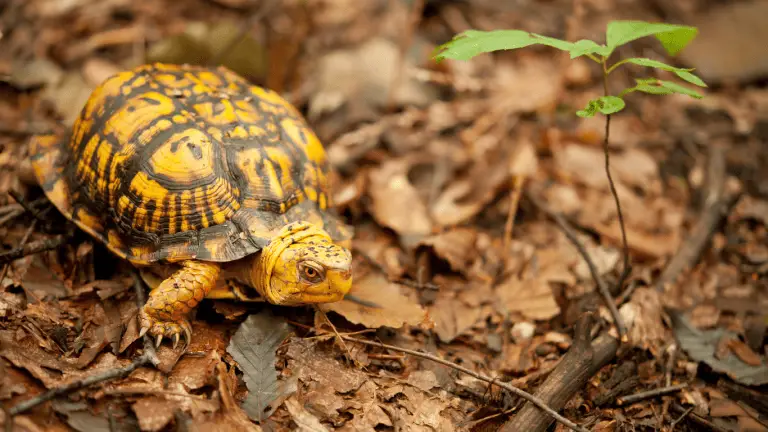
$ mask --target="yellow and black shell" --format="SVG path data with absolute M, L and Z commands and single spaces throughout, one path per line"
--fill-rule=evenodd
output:
M 114 75 L 95 89 L 67 136 L 37 136 L 31 143 L 30 158 L 37 178 L 49 199 L 63 214 L 87 232 L 105 243 L 112 252 L 137 264 L 194 259 L 220 262 L 236 260 L 258 251 L 287 223 L 304 219 L 325 229 L 335 241 L 348 241 L 353 231 L 333 213 L 329 183 L 329 167 L 323 146 L 299 112 L 276 92 L 253 85 L 224 67 L 212 68 L 184 65 L 151 64 Z

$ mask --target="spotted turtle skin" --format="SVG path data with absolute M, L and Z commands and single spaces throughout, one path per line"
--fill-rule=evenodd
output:
M 224 67 L 211 68 L 187 65 L 151 64 L 113 75 L 94 90 L 67 137 L 45 136 L 34 138 L 30 151 L 34 171 L 47 196 L 65 216 L 103 243 L 114 253 L 138 265 L 193 259 L 216 262 L 234 261 L 261 250 L 285 224 L 306 220 L 326 230 L 335 242 L 350 240 L 353 231 L 333 213 L 329 182 L 329 168 L 324 147 L 298 111 L 276 92 L 253 85 Z

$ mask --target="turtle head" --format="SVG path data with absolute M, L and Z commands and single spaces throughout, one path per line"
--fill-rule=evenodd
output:
M 351 254 L 347 248 L 335 243 L 327 232 L 313 224 L 306 222 L 297 222 L 286 225 L 278 233 L 262 250 L 250 269 L 251 283 L 268 302 L 278 305 L 293 305 L 334 302 L 342 300 L 352 287 L 351 264 Z

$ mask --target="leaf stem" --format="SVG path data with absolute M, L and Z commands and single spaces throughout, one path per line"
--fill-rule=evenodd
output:
M 623 269 L 617 285 L 620 292 L 631 269 L 629 259 L 629 249 L 627 239 L 624 219 L 619 197 L 611 174 L 610 167 L 609 136 L 611 118 L 611 114 L 606 114 L 606 120 L 603 147 L 605 166 L 605 170 L 611 192 L 616 204 L 618 218 L 622 237 L 623 255 Z M 609 95 L 608 81 L 607 56 L 602 64 L 603 70 L 603 87 L 605 96 Z M 626 329 L 618 322 L 616 322 L 617 328 L 619 332 L 620 340 L 626 342 Z
M 628 62 L 628 59 L 624 59 L 617 62 L 608 68 L 606 64 L 602 65 L 604 66 L 604 76 L 606 77 L 618 67 Z M 607 89 L 606 91 L 606 96 L 607 94 Z
M 586 54 L 587 57 L 594 61 L 598 63 L 603 64 L 606 59 L 607 61 L 607 58 L 600 59 L 593 54 Z

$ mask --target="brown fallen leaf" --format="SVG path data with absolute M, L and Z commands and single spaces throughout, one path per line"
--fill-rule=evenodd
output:
M 73 373 L 77 371 L 76 365 L 68 363 L 59 357 L 42 349 L 29 337 L 19 340 L 15 337 L 14 332 L 6 330 L 0 332 L 0 357 L 2 357 L 18 368 L 25 369 L 33 376 L 42 382 L 46 388 L 53 388 L 61 382 L 61 372 L 69 372 Z M 53 371 L 59 371 L 55 374 Z
M 311 341 L 304 339 L 290 338 L 286 355 L 288 359 L 288 368 L 294 376 L 298 377 L 300 381 L 308 385 L 310 390 L 345 394 L 357 389 L 370 378 L 362 371 L 340 364 L 335 358 L 335 354 L 319 348 Z
M 431 233 L 432 224 L 426 207 L 415 188 L 408 179 L 408 171 L 411 165 L 410 161 L 403 159 L 395 159 L 384 163 L 369 174 L 370 184 L 368 191 L 372 201 L 371 212 L 376 221 L 382 225 L 392 229 L 401 237 L 404 243 L 415 243 Z
M 543 112 L 553 110 L 563 89 L 563 71 L 550 56 L 522 56 L 513 62 L 509 61 L 501 61 L 495 64 L 493 81 L 494 87 L 492 106 L 505 106 L 504 109 L 511 113 L 528 112 Z
M 397 62 L 400 55 L 396 42 L 380 37 L 375 37 L 352 49 L 341 49 L 329 52 L 322 57 L 316 67 L 317 89 L 309 103 L 309 116 L 312 120 L 325 113 L 334 111 L 346 103 L 352 105 L 361 111 L 372 111 L 386 105 L 392 91 L 392 101 L 397 105 L 425 106 L 436 98 L 436 89 L 428 84 L 414 79 L 406 75 L 399 83 L 398 88 L 392 89 L 399 66 L 406 70 L 414 67 L 416 60 L 413 51 L 409 51 L 402 66 Z
M 402 294 L 401 285 L 391 282 L 383 275 L 376 271 L 371 271 L 361 276 L 357 276 L 358 272 L 353 272 L 353 287 L 349 293 L 362 300 L 376 304 L 380 308 L 374 308 L 347 301 L 318 305 L 320 309 L 326 312 L 332 311 L 337 313 L 353 323 L 362 325 L 369 328 L 388 327 L 399 328 L 405 325 L 416 326 L 426 322 L 427 317 L 426 312 L 419 304 Z
M 481 303 L 486 303 L 491 301 L 490 283 L 478 281 L 466 281 L 460 278 L 437 275 L 433 280 L 441 288 L 433 304 L 428 307 L 429 315 L 434 323 L 434 330 L 442 342 L 447 343 L 466 332 L 476 323 L 487 316 L 488 311 L 481 307 Z
M 477 161 L 467 174 L 452 182 L 437 198 L 432 204 L 429 210 L 432 218 L 436 224 L 445 227 L 458 225 L 466 222 L 478 214 L 487 204 L 491 202 L 502 187 L 510 178 L 509 167 L 505 164 Z
M 176 383 L 181 385 L 188 391 L 193 391 L 201 388 L 211 383 L 217 365 L 220 361 L 220 357 L 216 351 L 211 351 L 202 357 L 192 356 L 184 356 L 177 362 L 169 378 L 169 383 Z
M 692 67 L 696 67 L 696 72 L 708 82 L 720 82 L 732 80 L 746 81 L 768 76 L 768 55 L 761 41 L 768 37 L 768 4 L 761 1 L 753 2 L 730 2 L 724 3 L 690 19 L 689 25 L 695 25 L 699 30 L 699 35 L 680 54 L 681 60 Z
M 546 320 L 554 317 L 560 313 L 560 308 L 556 301 L 551 287 L 549 283 L 550 279 L 545 276 L 538 276 L 527 278 L 520 278 L 519 276 L 513 275 L 501 282 L 496 288 L 496 292 L 501 304 L 507 310 L 504 312 L 520 312 L 524 317 L 535 320 Z
M 306 432 L 327 432 L 329 429 L 322 425 L 322 424 L 318 418 L 306 410 L 302 404 L 298 400 L 295 395 L 288 398 L 285 402 L 285 406 L 290 414 L 293 421 L 297 426 L 299 431 Z
M 728 341 L 728 346 L 733 353 L 740 359 L 745 363 L 752 366 L 758 366 L 762 365 L 762 358 L 756 353 L 747 345 L 743 342 L 737 339 L 733 338 Z
M 438 257 L 446 260 L 449 264 L 452 270 L 466 274 L 468 268 L 472 261 L 478 257 L 478 252 L 475 247 L 475 243 L 477 236 L 477 232 L 470 228 L 458 227 L 460 228 L 450 229 L 441 233 L 428 237 L 419 242 L 419 245 L 430 246 Z
M 345 413 L 352 415 L 352 418 L 337 430 L 346 432 L 378 429 L 382 426 L 387 427 L 393 427 L 392 421 L 380 405 L 380 386 L 372 381 L 367 381 L 356 391 L 353 398 L 346 401 Z

